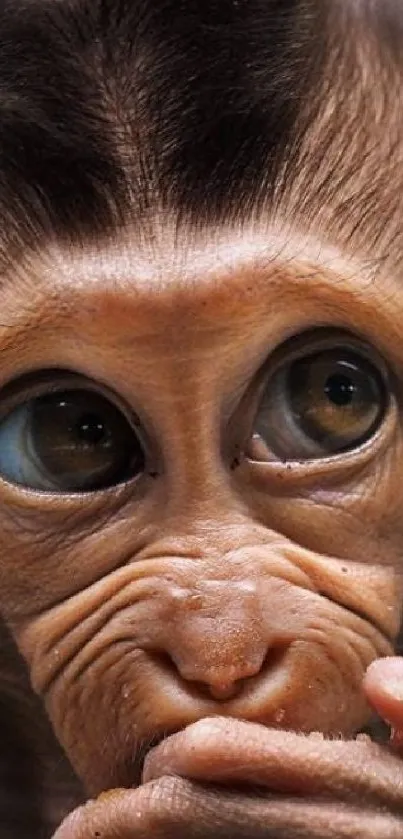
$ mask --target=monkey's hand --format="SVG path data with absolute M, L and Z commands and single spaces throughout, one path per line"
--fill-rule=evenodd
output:
M 225 718 L 203 720 L 168 738 L 148 755 L 144 769 L 144 784 L 136 790 L 119 790 L 102 795 L 70 815 L 53 839 L 205 839 L 299 839 L 403 839 L 403 762 L 387 747 L 381 747 L 364 738 L 349 742 L 326 740 L 319 735 L 304 736 Z
M 403 755 L 403 658 L 394 657 L 375 660 L 368 669 L 364 683 L 364 687 L 368 700 L 378 713 L 391 727 L 391 746 Z

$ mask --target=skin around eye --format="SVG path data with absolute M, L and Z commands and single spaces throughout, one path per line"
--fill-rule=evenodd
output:
M 253 435 L 247 455 L 256 460 L 268 460 L 274 457 L 290 461 L 326 458 L 356 449 L 371 439 L 383 422 L 388 406 L 388 391 L 383 374 L 374 363 L 358 352 L 340 347 L 320 349 L 283 362 L 267 381 L 256 417 Z
M 9 413 L 0 423 L 0 474 L 9 481 L 32 489 L 57 492 L 76 492 L 100 490 L 118 484 L 144 470 L 144 454 L 136 432 L 118 408 L 102 395 L 88 389 L 73 389 L 42 394 L 21 404 Z

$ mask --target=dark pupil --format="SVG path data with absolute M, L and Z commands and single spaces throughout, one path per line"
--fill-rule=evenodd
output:
M 88 413 L 84 413 L 79 419 L 72 430 L 75 432 L 79 440 L 89 445 L 96 445 L 103 441 L 106 436 L 106 430 L 104 424 L 96 414 Z
M 351 379 L 347 376 L 342 374 L 333 374 L 327 379 L 324 390 L 327 397 L 334 405 L 341 407 L 351 404 L 354 398 L 355 392 L 355 386 Z

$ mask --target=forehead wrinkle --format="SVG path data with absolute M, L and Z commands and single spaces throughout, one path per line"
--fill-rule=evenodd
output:
M 299 276 L 298 265 L 309 266 L 310 284 L 349 288 L 369 296 L 378 282 L 395 301 L 397 308 L 402 265 L 379 253 L 378 248 L 366 248 L 363 254 L 341 235 L 329 235 L 324 223 L 309 230 L 309 225 L 297 224 L 288 213 L 288 219 L 278 217 L 273 223 L 262 221 L 249 225 L 207 227 L 203 230 L 166 224 L 164 215 L 155 220 L 153 237 L 143 240 L 134 226 L 114 236 L 105 237 L 96 243 L 53 242 L 35 256 L 29 254 L 14 270 L 4 273 L 0 285 L 0 300 L 3 294 L 2 309 L 6 318 L 12 313 L 13 330 L 20 322 L 26 330 L 36 322 L 39 309 L 42 323 L 51 329 L 56 311 L 58 323 L 69 318 L 79 299 L 111 295 L 144 302 L 147 296 L 151 302 L 158 294 L 169 306 L 180 299 L 197 300 L 200 296 L 216 298 L 222 288 L 230 284 L 237 289 L 237 301 L 251 293 L 257 295 L 267 283 L 275 281 L 280 296 L 282 281 L 289 287 L 291 281 L 297 285 L 307 282 L 306 270 Z
M 56 249 L 36 262 L 35 271 L 40 280 L 35 301 L 20 290 L 20 307 L 16 297 L 12 302 L 12 316 L 7 327 L 0 330 L 0 346 L 7 376 L 13 376 L 32 364 L 46 366 L 61 342 L 62 351 L 59 362 L 67 368 L 81 363 L 80 353 L 91 348 L 89 357 L 97 358 L 107 351 L 112 367 L 122 348 L 129 346 L 147 357 L 156 349 L 166 354 L 161 341 L 165 335 L 174 358 L 181 358 L 181 342 L 189 342 L 193 352 L 207 340 L 211 349 L 215 339 L 220 347 L 242 330 L 250 351 L 256 345 L 263 361 L 271 345 L 279 343 L 302 331 L 320 326 L 333 326 L 356 334 L 378 346 L 378 350 L 399 367 L 403 353 L 403 340 L 398 328 L 401 297 L 394 275 L 374 270 L 373 265 L 347 259 L 339 249 L 325 246 L 318 237 L 291 234 L 284 228 L 244 232 L 244 241 L 240 241 L 240 231 L 232 231 L 234 246 L 233 251 L 229 231 L 215 232 L 215 247 L 209 248 L 205 238 L 187 245 L 188 271 L 181 255 L 182 274 L 172 272 L 161 281 L 161 268 L 170 252 L 167 239 L 159 253 L 154 249 L 155 264 L 126 237 L 125 248 L 115 241 L 113 249 L 94 249 L 91 255 L 91 283 L 88 279 L 87 252 Z M 139 284 L 135 268 L 142 258 L 146 264 Z M 173 256 L 178 243 L 170 245 Z

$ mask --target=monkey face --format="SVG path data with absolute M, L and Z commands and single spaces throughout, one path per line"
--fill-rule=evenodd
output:
M 38 290 L 37 323 L 46 324 L 18 349 L 21 375 L 11 377 L 16 351 L 15 344 L 3 366 L 5 408 L 0 421 L 1 607 L 29 665 L 35 690 L 44 698 L 53 726 L 77 772 L 91 791 L 139 783 L 144 756 L 154 743 L 202 718 L 221 715 L 303 733 L 319 731 L 331 737 L 353 738 L 370 720 L 360 685 L 369 662 L 392 652 L 399 628 L 401 593 L 399 561 L 401 491 L 397 467 L 403 457 L 399 410 L 399 387 L 387 349 L 387 305 L 366 297 L 330 253 L 319 278 L 311 264 L 312 245 L 296 246 L 292 267 L 268 251 L 268 243 L 250 232 L 228 252 L 228 233 L 212 247 L 165 244 L 160 253 L 141 251 L 128 238 L 120 258 L 111 244 L 89 259 L 74 251 L 52 253 L 52 270 Z M 18 316 L 32 309 L 20 292 Z M 163 276 L 161 262 L 173 266 Z M 278 248 L 281 231 L 272 236 Z
M 371 836 L 380 839 L 401 837 L 401 761 L 361 736 L 372 716 L 363 698 L 363 676 L 370 662 L 395 650 L 401 621 L 402 585 L 402 220 L 401 12 L 397 2 L 335 3 L 330 0 L 40 0 L 4 0 L 0 5 L 0 613 L 25 659 L 33 685 L 76 772 L 91 794 L 121 786 L 117 801 L 128 800 L 124 827 L 119 806 L 100 806 L 101 835 L 142 836 L 138 806 L 167 765 L 176 777 L 162 780 L 151 817 L 161 817 L 159 835 L 203 838 Z M 264 776 L 271 799 L 260 797 L 233 788 L 236 781 L 259 784 Z M 164 830 L 171 804 L 189 830 Z M 75 827 L 65 837 L 98 835 Z

